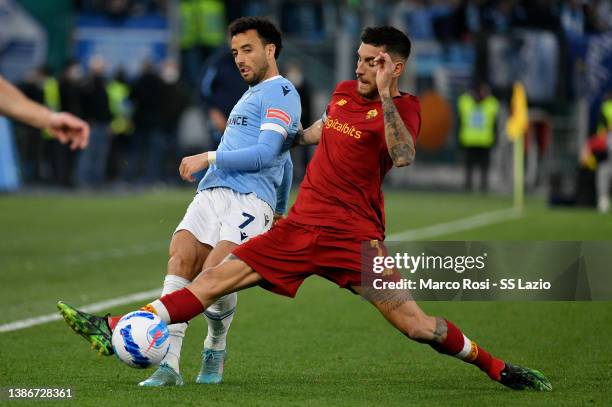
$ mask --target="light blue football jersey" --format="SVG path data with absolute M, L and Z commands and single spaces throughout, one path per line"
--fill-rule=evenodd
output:
M 282 180 L 285 160 L 289 159 L 289 151 L 298 128 L 301 112 L 300 97 L 293 84 L 282 76 L 278 75 L 249 88 L 233 108 L 227 121 L 227 125 L 217 151 L 232 151 L 257 145 L 260 131 L 265 130 L 272 130 L 280 133 L 286 138 L 281 152 L 274 160 L 271 166 L 255 171 L 243 171 L 218 168 L 215 164 L 210 166 L 198 186 L 198 190 L 220 187 L 225 187 L 244 194 L 255 193 L 257 197 L 268 203 L 274 211 L 277 200 L 276 191 Z

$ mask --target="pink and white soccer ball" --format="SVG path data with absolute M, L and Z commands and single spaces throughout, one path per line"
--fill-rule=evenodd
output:
M 123 316 L 117 324 L 113 332 L 112 339 L 113 348 L 117 357 L 128 366 L 141 369 L 159 365 L 162 360 L 169 350 L 169 331 L 167 325 L 156 315 L 150 312 L 144 311 L 136 311 Z

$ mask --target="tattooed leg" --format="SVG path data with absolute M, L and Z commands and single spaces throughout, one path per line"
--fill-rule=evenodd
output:
M 501 372 L 506 365 L 503 361 L 494 357 L 466 336 L 455 325 L 441 317 L 434 317 L 426 315 L 410 296 L 408 291 L 402 291 L 390 290 L 381 296 L 379 290 L 369 290 L 359 287 L 353 287 L 354 290 L 362 295 L 373 304 L 388 321 L 397 329 L 414 341 L 427 344 L 440 353 L 456 357 L 468 363 L 476 365 L 493 379 L 499 381 L 501 377 Z
M 436 325 L 435 329 L 433 333 L 433 338 L 432 338 L 434 342 L 441 343 L 446 339 L 448 327 L 446 322 L 443 318 L 439 317 L 436 317 Z

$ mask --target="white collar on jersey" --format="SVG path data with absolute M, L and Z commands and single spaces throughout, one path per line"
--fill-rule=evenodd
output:
M 278 79 L 278 78 L 282 78 L 282 75 L 279 74 L 269 78 L 253 86 L 250 86 L 249 89 L 251 89 L 260 85 L 266 82 L 267 82 Z

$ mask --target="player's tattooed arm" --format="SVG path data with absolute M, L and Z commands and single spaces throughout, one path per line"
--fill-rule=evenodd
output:
M 389 153 L 396 167 L 401 167 L 409 165 L 414 161 L 416 151 L 412 136 L 402 120 L 390 94 L 383 94 L 381 99 L 383 110 L 385 129 L 385 137 Z
M 323 124 L 322 120 L 320 119 L 306 129 L 302 129 L 301 125 L 296 134 L 295 138 L 294 145 L 307 145 L 318 144 L 320 140 L 322 132 Z

